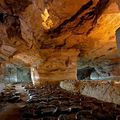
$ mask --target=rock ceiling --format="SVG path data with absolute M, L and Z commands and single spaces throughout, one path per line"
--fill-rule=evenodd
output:
M 44 80 L 46 74 L 51 78 L 56 75 L 56 77 L 59 76 L 59 78 L 70 79 L 77 79 L 75 74 L 77 68 L 81 69 L 88 66 L 94 67 L 97 72 L 103 75 L 105 71 L 108 75 L 113 75 L 113 76 L 117 74 L 114 68 L 111 64 L 117 64 L 119 61 L 117 54 L 115 31 L 120 27 L 120 22 L 119 1 L 105 0 L 0 0 L 0 63 L 10 62 L 22 61 L 27 64 L 31 66 L 35 66 L 37 70 L 41 69 L 39 73 Z M 78 65 L 75 64 L 78 60 Z M 72 73 L 69 76 L 67 73 Z M 68 75 L 68 78 L 64 76 Z

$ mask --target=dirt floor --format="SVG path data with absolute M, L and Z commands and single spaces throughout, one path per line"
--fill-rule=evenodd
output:
M 0 101 L 1 109 L 0 116 L 0 120 L 119 120 L 120 118 L 120 106 L 112 103 L 108 103 L 101 101 L 97 100 L 97 99 L 84 96 L 77 94 L 70 93 L 66 91 L 61 89 L 58 85 L 50 85 L 44 86 L 38 89 L 35 88 L 30 86 L 22 87 L 22 85 L 18 84 L 16 85 L 15 86 L 15 91 L 11 90 L 12 92 L 11 94 L 6 93 L 6 96 L 5 94 L 0 98 L 1 102 Z M 12 93 L 16 92 L 16 95 Z M 16 97 L 20 95 L 20 98 Z

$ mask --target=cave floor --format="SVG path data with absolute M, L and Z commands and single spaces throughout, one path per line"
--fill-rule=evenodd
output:
M 23 104 L 23 107 L 21 107 L 21 120 L 119 120 L 120 118 L 120 105 L 112 104 L 114 103 L 109 103 L 97 100 L 97 99 L 84 96 L 81 95 L 77 93 L 73 93 L 75 94 L 66 91 L 60 88 L 59 85 L 51 85 L 53 84 L 49 85 L 43 86 L 42 87 L 38 89 L 33 87 L 28 86 L 26 87 L 21 87 L 21 85 L 16 85 L 16 91 L 12 90 L 11 89 L 12 92 L 3 97 L 3 95 L 0 99 L 0 103 L 1 109 L 10 104 Z

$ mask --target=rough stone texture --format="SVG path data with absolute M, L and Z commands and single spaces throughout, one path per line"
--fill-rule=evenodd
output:
M 59 49 L 53 50 L 55 49 L 49 49 L 49 51 L 47 50 L 42 50 L 43 54 L 45 54 L 44 59 L 43 63 L 42 61 L 37 67 L 36 65 L 40 78 L 40 82 L 45 81 L 50 81 L 48 80 L 54 81 L 70 79 L 73 80 L 77 80 L 77 56 L 79 53 L 79 51 L 75 49 L 65 49 L 61 50 Z
M 76 82 L 77 81 L 72 81 L 68 80 L 70 81 L 63 81 L 60 83 L 60 87 L 66 90 L 75 93 L 73 92 L 78 92 L 82 94 L 83 95 L 93 97 L 100 100 L 107 102 L 115 103 L 116 104 L 120 104 L 120 81 L 88 81 L 90 82 L 86 81 L 82 81 Z
M 5 51 L 0 50 L 0 60 L 2 64 L 6 62 L 13 62 L 16 64 L 23 64 L 31 66 L 36 68 L 40 76 L 41 81 L 49 80 L 53 81 L 53 80 L 76 79 L 76 61 L 79 57 L 78 64 L 78 70 L 89 66 L 95 69 L 97 73 L 102 79 L 106 78 L 106 74 L 110 78 L 114 76 L 119 76 L 119 65 L 118 67 L 119 62 L 117 52 L 115 32 L 119 27 L 120 22 L 119 5 L 119 1 L 117 2 L 113 0 L 51 0 L 47 1 L 43 0 L 0 0 L 0 41 L 1 49 L 3 45 L 4 46 L 9 46 L 6 51 L 11 51 L 7 57 Z
M 81 87 L 79 82 L 77 81 L 72 81 L 74 80 L 70 81 L 72 80 L 68 80 L 66 81 L 62 81 L 60 82 L 60 86 L 61 88 L 71 92 L 79 92 L 79 88 Z
M 119 25 L 117 25 L 117 20 L 118 22 L 120 18 L 116 16 L 119 16 L 119 12 L 118 14 L 114 13 L 115 14 L 103 14 L 98 20 L 96 26 L 91 32 L 89 35 L 89 39 L 92 41 L 88 41 L 89 46 L 86 48 L 89 48 L 89 52 L 88 49 L 84 54 L 82 60 L 80 58 L 79 66 L 78 68 L 88 67 L 89 66 L 94 67 L 96 71 L 99 75 L 104 77 L 104 74 L 108 74 L 107 77 L 119 76 L 119 73 L 117 74 L 114 73 L 116 68 L 116 71 L 119 71 L 119 69 L 117 69 L 119 64 L 118 50 L 116 46 L 117 46 L 116 42 L 115 31 L 118 29 Z M 114 15 L 115 19 L 113 18 L 111 22 L 111 17 L 113 17 Z M 92 48 L 89 47 L 92 45 Z M 97 77 L 96 79 L 98 79 Z
M 120 0 L 16 0 L 1 0 L 0 3 L 0 65 L 3 66 L 7 63 L 13 63 L 17 65 L 23 66 L 27 66 L 31 67 L 31 71 L 33 75 L 33 80 L 34 84 L 40 85 L 41 82 L 51 81 L 70 80 L 74 80 L 73 83 L 77 78 L 77 69 L 81 70 L 89 67 L 90 68 L 95 70 L 89 77 L 92 79 L 119 79 L 120 73 L 120 60 L 118 54 L 118 49 L 117 49 L 115 32 L 120 26 L 120 15 L 119 11 L 120 5 Z M 108 83 L 97 82 L 93 83 L 89 82 L 81 82 L 77 84 L 65 82 L 67 83 L 61 83 L 62 86 L 68 90 L 77 91 L 76 88 L 84 95 L 92 96 L 105 101 L 120 104 L 119 88 L 115 85 Z M 1 75 L 5 74 L 4 73 L 1 66 L 0 68 Z

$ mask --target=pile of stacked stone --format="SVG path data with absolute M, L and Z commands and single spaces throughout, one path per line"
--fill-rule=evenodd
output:
M 96 99 L 81 95 L 78 93 L 73 93 L 75 94 L 66 91 L 62 89 L 57 85 L 52 85 L 40 86 L 42 87 L 38 89 L 33 86 L 32 84 L 28 84 L 23 86 L 25 89 L 27 96 L 28 96 L 26 102 L 25 102 L 23 107 L 20 108 L 21 114 L 21 119 L 24 120 L 119 120 L 120 118 L 120 106 L 116 104 L 100 101 Z M 21 99 L 21 93 L 17 92 L 15 86 L 13 85 L 9 85 L 11 86 L 6 86 L 2 93 L 1 91 L 0 102 L 2 107 L 1 108 L 5 106 L 7 102 L 8 103 L 19 103 L 23 102 Z
M 62 90 L 62 89 L 53 85 L 45 86 L 44 86 L 39 89 L 35 89 L 34 87 L 28 87 L 26 90 L 28 94 L 29 97 L 27 101 L 26 100 L 26 105 L 23 109 L 22 107 L 22 119 L 33 120 L 119 120 L 120 118 L 120 106 L 112 103 L 106 103 L 93 98 L 86 97 L 79 94 L 72 94 Z
M 16 103 L 21 101 L 20 97 L 20 93 L 16 91 L 15 86 L 13 85 L 7 85 L 0 94 L 0 100 L 2 104 L 2 102 L 7 103 L 7 102 L 10 103 Z

